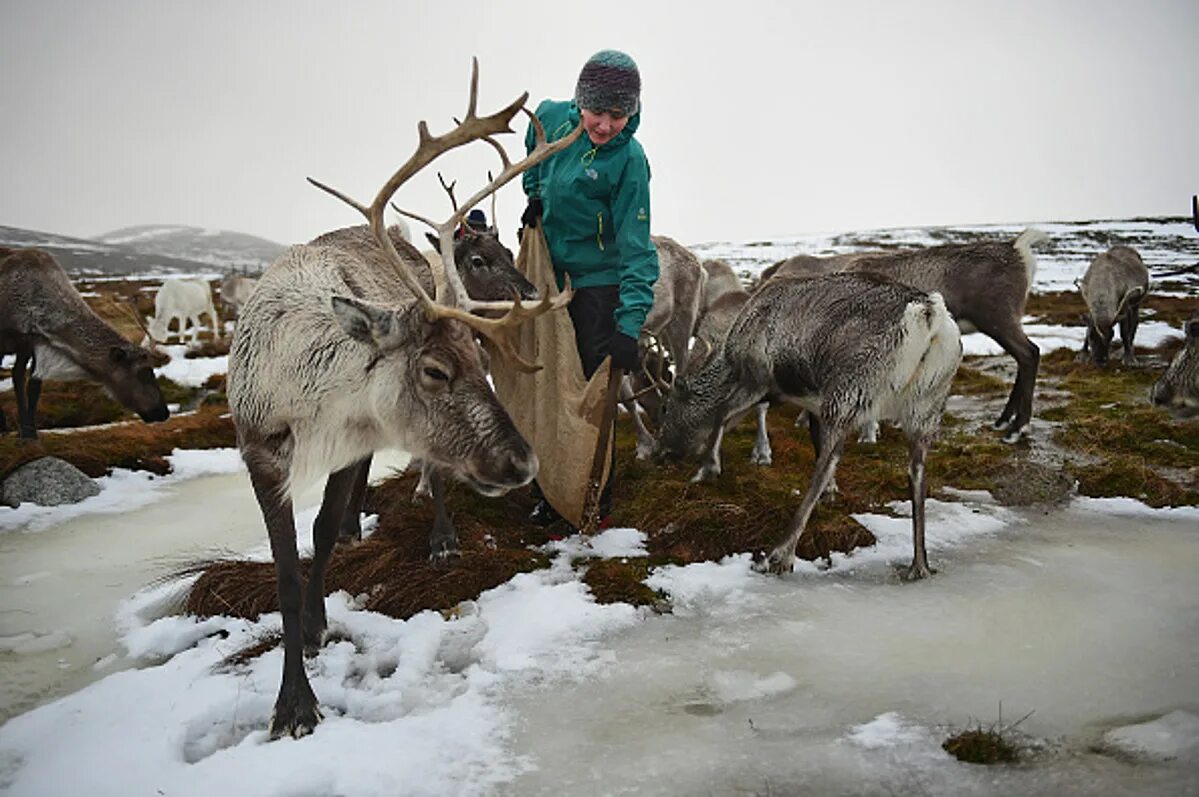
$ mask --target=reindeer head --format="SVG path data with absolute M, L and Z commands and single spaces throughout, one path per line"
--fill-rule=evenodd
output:
M 157 422 L 167 420 L 170 412 L 164 403 L 153 368 L 164 363 L 164 355 L 146 350 L 131 343 L 110 346 L 106 363 L 110 377 L 103 382 L 114 398 L 135 411 L 145 422 Z
M 662 422 L 657 443 L 656 457 L 674 461 L 699 456 L 723 425 L 726 406 L 736 387 L 732 371 L 720 350 L 705 361 L 698 370 L 688 372 L 675 380 L 662 409 Z
M 454 241 L 454 258 L 458 273 L 469 295 L 474 298 L 489 301 L 509 300 L 515 295 L 523 299 L 534 300 L 538 298 L 538 290 L 515 268 L 513 253 L 501 243 L 495 230 L 477 231 L 466 228 L 462 235 Z M 440 238 L 428 233 L 426 238 L 435 247 L 440 246 Z
M 1195 313 L 1184 325 L 1185 341 L 1184 348 L 1178 352 L 1166 370 L 1154 385 L 1150 394 L 1151 403 L 1169 412 L 1172 417 L 1180 420 L 1199 417 L 1199 313 Z

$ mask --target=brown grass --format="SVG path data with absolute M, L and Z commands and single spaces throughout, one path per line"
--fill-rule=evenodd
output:
M 169 464 L 165 458 L 176 448 L 203 449 L 235 446 L 235 436 L 232 422 L 226 411 L 218 407 L 203 407 L 194 414 L 174 416 L 159 424 L 145 424 L 139 420 L 93 429 L 78 430 L 60 434 L 42 431 L 36 441 L 21 441 L 12 433 L 0 436 L 0 478 L 26 462 L 45 456 L 55 456 L 73 464 L 89 476 L 96 477 L 108 474 L 113 467 L 147 470 L 160 474 L 169 473 Z

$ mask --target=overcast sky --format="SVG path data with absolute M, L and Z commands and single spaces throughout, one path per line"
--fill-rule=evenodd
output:
M 367 201 L 414 148 L 418 119 L 443 133 L 465 110 L 472 54 L 481 60 L 480 110 L 492 112 L 527 90 L 532 102 L 571 97 L 580 66 L 598 48 L 622 48 L 638 60 L 643 79 L 641 140 L 651 160 L 653 231 L 690 243 L 889 226 L 1039 221 L 1189 213 L 1190 195 L 1199 190 L 1199 2 L 778 2 L 532 2 L 360 2 L 112 0 L 0 0 L 0 225 L 89 237 L 132 224 L 175 223 L 235 230 L 291 244 L 360 220 L 356 212 L 305 183 L 310 175 Z M 398 191 L 397 204 L 442 218 L 450 211 L 435 170 L 458 182 L 460 199 L 482 184 L 498 159 L 485 144 L 445 157 Z M 502 236 L 511 244 L 524 199 L 516 180 L 499 193 Z M 510 153 L 522 154 L 520 134 L 506 137 Z

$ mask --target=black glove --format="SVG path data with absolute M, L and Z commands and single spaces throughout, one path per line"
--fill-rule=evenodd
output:
M 528 204 L 521 217 L 522 227 L 536 227 L 542 215 L 543 208 L 541 199 L 538 197 L 533 197 L 528 200 Z
M 617 332 L 613 335 L 610 345 L 610 353 L 613 369 L 621 369 L 628 372 L 637 370 L 639 360 L 638 340 L 621 332 Z

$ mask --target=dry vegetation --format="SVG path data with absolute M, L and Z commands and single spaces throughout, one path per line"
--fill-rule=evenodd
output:
M 1001 502 L 1018 505 L 1059 502 L 1075 490 L 1084 495 L 1137 497 L 1154 506 L 1199 504 L 1199 422 L 1177 422 L 1148 406 L 1144 396 L 1173 351 L 1142 351 L 1143 367 L 1130 369 L 1114 364 L 1103 371 L 1074 362 L 1073 352 L 1047 353 L 1042 360 L 1032 439 L 1006 446 L 989 427 L 1009 392 L 1012 376 L 1009 358 L 968 358 L 957 375 L 941 438 L 929 457 L 930 495 L 944 497 L 944 487 L 990 490 Z M 647 556 L 620 560 L 579 560 L 574 563 L 597 599 L 661 607 L 663 598 L 642 584 L 649 570 L 664 563 L 684 564 L 770 548 L 783 532 L 800 500 L 794 490 L 805 488 L 815 459 L 805 429 L 795 428 L 795 410 L 780 406 L 769 414 L 775 465 L 764 469 L 747 463 L 755 432 L 748 420 L 725 436 L 723 476 L 714 484 L 690 484 L 696 465 L 660 466 L 633 460 L 634 432 L 625 417 L 618 422 L 614 525 L 636 527 L 647 534 Z M 525 520 L 534 502 L 526 489 L 500 499 L 485 499 L 458 485 L 451 490 L 448 505 L 458 529 L 464 555 L 441 567 L 427 562 L 431 506 L 411 503 L 416 476 L 407 473 L 370 488 L 366 510 L 379 515 L 379 528 L 362 544 L 338 546 L 326 580 L 328 588 L 361 597 L 364 607 L 402 618 L 425 609 L 448 610 L 521 572 L 548 566 L 548 532 Z M 234 446 L 234 432 L 224 404 L 224 379 L 216 376 L 203 389 L 191 391 L 164 383 L 173 401 L 198 408 L 157 425 L 128 421 L 68 434 L 45 430 L 36 444 L 19 444 L 11 433 L 0 437 L 0 476 L 34 457 L 54 453 L 95 477 L 116 466 L 164 472 L 172 449 Z M 873 544 L 873 536 L 850 516 L 860 512 L 888 512 L 887 504 L 907 497 L 906 442 L 898 429 L 883 428 L 877 446 L 850 443 L 837 475 L 841 494 L 819 505 L 798 555 L 811 560 Z M 223 561 L 196 564 L 189 572 L 201 574 L 188 597 L 187 610 L 199 614 L 230 614 L 252 618 L 277 608 L 272 564 Z M 113 422 L 130 416 L 88 384 L 47 384 L 40 413 L 41 428 Z M 1075 324 L 1082 307 L 1076 294 L 1034 296 L 1028 313 L 1049 322 Z M 1179 324 L 1190 307 L 1163 297 L 1152 297 L 1147 305 L 1159 319 Z M 103 297 L 94 301 L 112 321 L 127 320 L 130 338 L 139 334 L 125 304 Z M 0 395 L 0 406 L 15 426 L 12 392 Z M 223 353 L 226 341 L 208 343 L 210 354 Z

